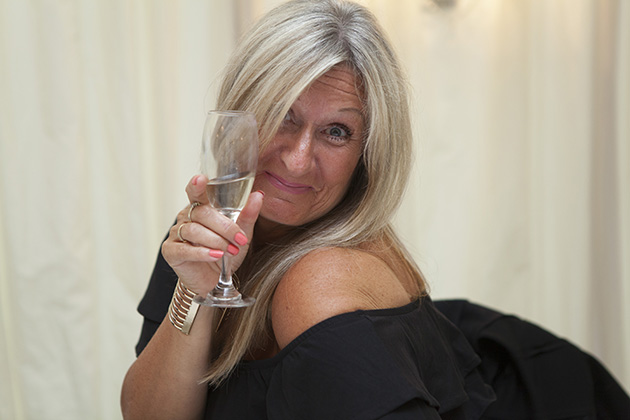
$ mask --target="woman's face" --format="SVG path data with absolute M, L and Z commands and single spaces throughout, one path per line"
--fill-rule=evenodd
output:
M 261 190 L 266 194 L 260 216 L 263 220 L 284 225 L 297 226 L 316 219 L 331 210 L 343 197 L 346 192 L 362 151 L 362 138 L 365 123 L 362 111 L 362 103 L 355 87 L 355 74 L 346 67 L 340 66 L 334 68 L 315 81 L 297 100 L 291 107 L 275 137 L 259 158 L 254 190 Z

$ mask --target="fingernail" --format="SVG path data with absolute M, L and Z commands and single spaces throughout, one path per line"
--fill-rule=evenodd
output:
M 192 181 L 192 184 L 196 186 L 200 177 L 200 175 L 198 175 L 194 177 Z
M 247 244 L 248 241 L 246 236 L 239 232 L 235 235 L 235 239 L 234 239 L 236 243 L 242 246 Z
M 230 254 L 235 255 L 237 255 L 239 251 L 239 248 L 233 245 L 234 244 L 229 244 L 227 248 L 227 250 Z
M 224 254 L 224 252 L 220 250 L 216 250 L 212 249 L 208 252 L 211 257 L 216 258 L 221 258 Z
M 265 194 L 264 191 L 261 190 L 257 190 L 258 194 L 259 192 L 264 198 Z

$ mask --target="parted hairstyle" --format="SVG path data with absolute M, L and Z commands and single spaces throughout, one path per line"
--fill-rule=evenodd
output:
M 228 63 L 217 101 L 217 109 L 238 109 L 253 112 L 259 124 L 259 134 L 262 150 L 270 143 L 291 106 L 313 82 L 335 66 L 344 64 L 354 71 L 362 101 L 365 126 L 362 155 L 345 196 L 335 208 L 317 220 L 296 228 L 276 244 L 251 244 L 247 258 L 237 272 L 242 292 L 258 299 L 254 305 L 246 309 L 229 310 L 213 339 L 210 369 L 205 379 L 214 386 L 224 380 L 247 352 L 272 336 L 270 307 L 275 288 L 289 268 L 302 257 L 313 250 L 328 247 L 362 248 L 385 247 L 388 255 L 417 280 L 420 290 L 425 291 L 424 278 L 391 228 L 390 221 L 402 198 L 411 166 L 412 142 L 407 79 L 384 32 L 370 11 L 361 5 L 345 0 L 292 0 L 268 12 L 242 39 Z

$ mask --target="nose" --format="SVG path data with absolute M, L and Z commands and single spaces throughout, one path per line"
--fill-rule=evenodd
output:
M 314 145 L 313 136 L 308 128 L 304 127 L 298 132 L 293 135 L 288 137 L 281 153 L 281 158 L 286 167 L 293 176 L 300 176 L 306 174 L 312 169 L 315 160 L 313 151 Z

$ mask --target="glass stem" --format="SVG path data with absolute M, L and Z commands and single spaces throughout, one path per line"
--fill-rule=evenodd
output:
M 221 289 L 233 289 L 234 287 L 230 269 L 230 265 L 228 259 L 229 257 L 226 255 L 224 255 L 221 260 L 222 264 L 221 267 L 221 271 L 219 279 L 218 286 Z

